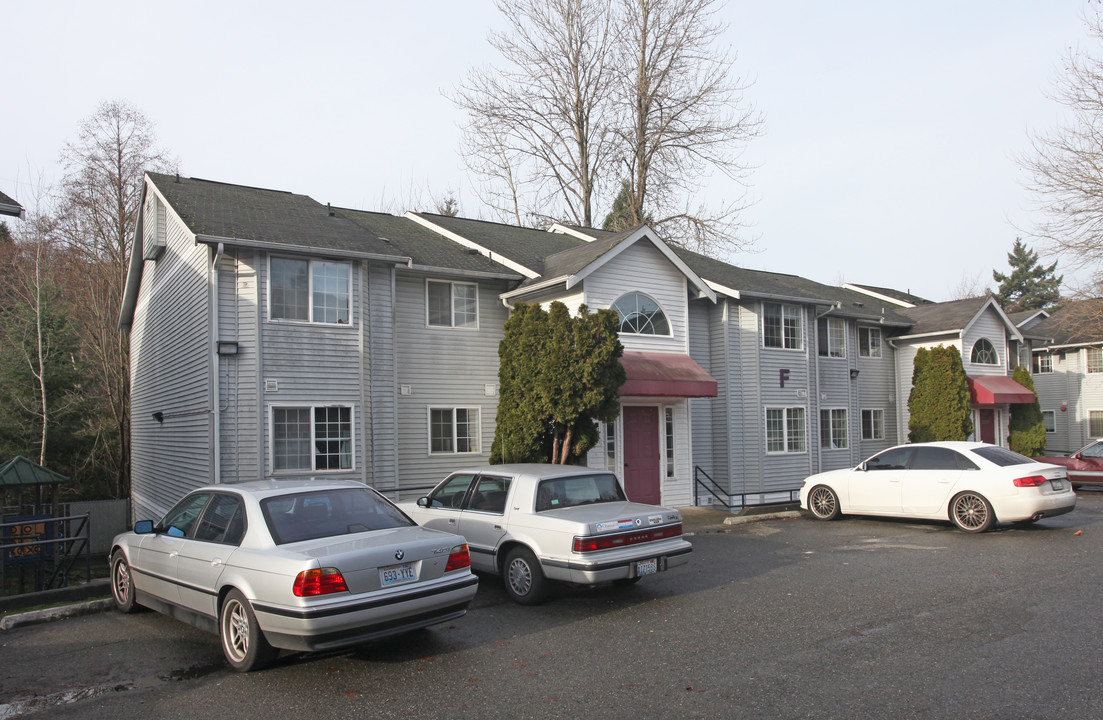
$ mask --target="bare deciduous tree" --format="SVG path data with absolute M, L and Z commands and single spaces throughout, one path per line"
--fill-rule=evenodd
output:
M 712 171 L 743 181 L 748 169 L 741 161 L 742 149 L 761 130 L 761 117 L 742 101 L 744 85 L 732 75 L 733 58 L 714 49 L 723 26 L 714 20 L 718 0 L 620 0 L 619 4 L 595 0 L 498 0 L 510 29 L 490 36 L 508 68 L 474 70 L 453 99 L 469 116 L 461 148 L 468 166 L 484 180 L 480 198 L 502 216 L 520 225 L 553 218 L 585 226 L 599 225 L 596 208 L 617 206 L 605 225 L 618 230 L 647 222 L 661 229 L 667 239 L 703 252 L 738 249 L 739 216 L 745 196 L 714 209 L 694 200 Z
M 61 159 L 64 170 L 58 214 L 58 230 L 64 242 L 79 253 L 87 267 L 79 301 L 82 350 L 94 376 L 87 391 L 104 411 L 97 432 L 99 451 L 116 474 L 115 491 L 117 498 L 129 495 L 129 337 L 118 329 L 119 312 L 145 171 L 173 171 L 176 163 L 156 147 L 153 123 L 138 109 L 120 100 L 102 103 L 82 124 L 76 142 L 66 144 Z
M 469 115 L 462 146 L 467 167 L 487 181 L 482 200 L 519 223 L 528 216 L 567 216 L 574 224 L 593 225 L 595 199 L 613 148 L 608 127 L 611 96 L 611 14 L 608 3 L 591 0 L 498 0 L 497 6 L 510 26 L 508 31 L 491 34 L 490 42 L 507 64 L 507 68 L 472 70 L 453 100 Z M 518 185 L 529 189 L 522 208 Z
M 629 182 L 629 204 L 622 222 L 628 226 L 641 223 L 647 218 L 670 239 L 705 253 L 739 249 L 740 211 L 745 208 L 744 196 L 715 208 L 691 202 L 710 172 L 716 170 L 742 183 L 749 169 L 740 161 L 744 145 L 761 131 L 762 120 L 753 108 L 742 101 L 745 87 L 733 74 L 734 58 L 715 49 L 715 42 L 725 27 L 715 20 L 717 0 L 621 0 L 623 40 L 618 63 L 618 78 L 629 121 L 618 126 Z
M 1066 269 L 1086 269 L 1091 273 L 1092 294 L 1098 295 L 1103 289 L 1103 57 L 1085 50 L 1071 50 L 1063 62 L 1063 73 L 1052 96 L 1071 112 L 1068 122 L 1054 130 L 1033 136 L 1033 154 L 1021 159 L 1021 165 L 1032 175 L 1028 187 L 1036 196 L 1037 205 L 1046 218 L 1038 223 L 1034 232 L 1049 254 L 1060 257 Z M 1098 41 L 1103 40 L 1103 11 L 1097 10 L 1086 19 L 1090 34 Z

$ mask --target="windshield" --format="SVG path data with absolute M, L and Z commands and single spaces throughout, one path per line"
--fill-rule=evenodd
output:
M 615 476 L 607 473 L 601 473 L 542 480 L 538 487 L 535 511 L 538 512 L 587 504 L 624 501 L 626 498 Z
M 261 502 L 262 511 L 274 542 L 279 545 L 307 540 L 414 525 L 410 519 L 387 500 L 368 488 L 341 488 L 284 495 L 268 498 Z

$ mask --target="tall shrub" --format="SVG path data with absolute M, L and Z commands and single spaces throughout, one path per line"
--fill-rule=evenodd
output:
M 1046 443 L 1046 435 L 1042 413 L 1035 393 L 1034 402 L 1028 403 L 1014 404 L 1010 406 L 1010 418 L 1009 449 L 1032 458 L 1044 453 Z M 1017 366 L 1013 373 L 1013 380 L 1033 392 L 1034 386 L 1031 374 L 1023 366 Z
M 966 440 L 973 431 L 971 416 L 971 404 L 967 381 L 960 354 L 955 347 L 940 346 L 933 348 L 920 348 L 915 358 L 911 393 L 908 400 L 909 418 L 909 442 L 919 442 Z

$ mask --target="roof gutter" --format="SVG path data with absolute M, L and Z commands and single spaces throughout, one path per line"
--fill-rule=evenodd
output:
M 386 262 L 411 267 L 413 263 L 412 258 L 405 256 L 327 248 L 322 248 L 315 246 L 295 245 L 265 241 L 197 234 L 196 242 L 211 245 L 227 244 L 236 246 L 249 247 L 280 252 L 293 252 L 314 255 L 320 255 Z

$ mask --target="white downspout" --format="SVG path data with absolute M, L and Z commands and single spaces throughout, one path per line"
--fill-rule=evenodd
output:
M 212 329 L 212 340 L 210 350 L 214 370 L 212 420 L 213 436 L 213 482 L 217 484 L 221 483 L 220 411 L 220 393 L 221 361 L 218 351 L 218 341 L 220 337 L 219 313 L 219 298 L 218 265 L 224 254 L 224 243 L 218 243 L 211 267 L 211 278 L 209 284 L 211 288 L 212 298 L 211 306 L 213 310 Z

